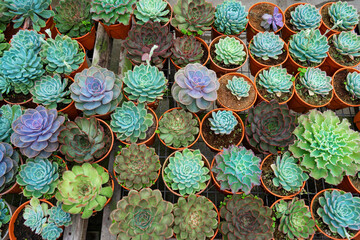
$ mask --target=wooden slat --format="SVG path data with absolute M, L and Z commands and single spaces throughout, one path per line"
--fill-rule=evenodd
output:
M 85 219 L 81 219 L 81 215 L 79 214 L 77 215 L 73 215 L 73 224 L 68 227 L 65 228 L 63 236 L 63 240 L 86 240 L 86 235 L 88 223 L 88 219 L 84 220 Z

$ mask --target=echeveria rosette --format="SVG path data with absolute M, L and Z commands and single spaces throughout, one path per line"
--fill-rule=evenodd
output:
M 325 71 L 323 71 L 318 68 L 307 68 L 305 73 L 304 75 L 299 77 L 300 83 L 307 89 L 310 96 L 312 96 L 315 94 L 324 95 L 322 96 L 327 95 L 333 90 L 332 81 L 331 77 L 327 76 Z
M 234 95 L 239 101 L 241 98 L 245 98 L 249 96 L 249 93 L 251 86 L 243 77 L 238 77 L 234 76 L 231 80 L 228 80 L 226 87 L 226 88 L 230 90 L 232 95 Z
M 45 40 L 45 35 L 32 30 L 21 29 L 12 37 L 11 42 L 11 46 L 15 48 L 19 48 L 32 49 L 36 54 L 40 52 L 41 48 L 41 46 Z
M 232 111 L 224 110 L 218 110 L 220 111 L 216 111 L 212 112 L 212 117 L 208 118 L 208 119 L 210 123 L 210 128 L 215 134 L 220 135 L 229 135 L 233 130 L 234 132 L 235 127 L 238 123 L 237 119 Z
M 295 123 L 296 116 L 291 112 L 286 104 L 280 105 L 277 101 L 273 100 L 268 102 L 263 101 L 256 106 L 250 109 L 246 120 L 245 127 L 246 125 L 245 131 L 250 145 L 263 153 L 268 153 L 277 154 L 277 152 L 280 148 L 284 148 L 292 144 L 296 138 L 293 132 L 296 126 Z
M 20 105 L 13 105 L 5 104 L 7 105 L 3 105 L 0 109 L 0 127 L 1 125 L 0 132 L 0 142 L 3 142 L 10 143 L 10 137 L 13 132 L 12 127 L 12 123 L 18 118 L 22 115 L 22 110 Z
M 36 157 L 36 158 L 27 160 L 26 163 L 20 166 L 20 170 L 17 176 L 16 176 L 18 184 L 23 187 L 23 195 L 28 198 L 32 197 L 39 198 L 54 194 L 58 182 L 59 176 L 58 169 L 59 171 L 59 165 L 55 162 L 51 162 L 47 159 Z
M 220 85 L 217 79 L 216 73 L 204 66 L 198 63 L 193 64 L 189 64 L 184 68 L 177 71 L 175 75 L 175 83 L 173 84 L 171 92 L 174 99 L 182 105 L 182 107 L 187 109 L 192 112 L 200 112 L 198 111 L 209 109 L 211 105 L 217 98 L 217 91 Z
M 306 29 L 314 28 L 319 28 L 321 21 L 321 15 L 314 5 L 308 4 L 301 4 L 297 6 L 296 6 L 294 10 L 290 12 L 291 17 L 290 22 L 293 27 L 298 31 L 300 31 Z
M 174 221 L 173 210 L 173 204 L 164 200 L 160 191 L 158 190 L 153 190 L 149 188 L 145 188 L 140 191 L 130 190 L 129 194 L 121 199 L 117 204 L 116 209 L 111 212 L 110 217 L 112 223 L 109 228 L 110 233 L 117 236 L 117 239 L 145 239 L 143 238 L 164 240 L 172 237 L 173 235 L 172 225 Z
M 237 35 L 244 31 L 247 25 L 248 21 L 249 21 L 247 17 L 248 13 L 243 5 L 239 2 L 235 0 L 228 0 L 216 6 L 214 26 L 216 30 L 226 35 Z
M 339 53 L 344 56 L 348 56 L 350 59 L 354 60 L 355 57 L 360 57 L 360 36 L 353 32 L 347 31 L 349 32 L 342 32 L 339 34 L 334 34 L 332 38 L 334 46 L 338 53 Z
M 165 23 L 169 21 L 169 19 L 167 16 L 170 12 L 167 8 L 168 5 L 166 1 L 162 0 L 139 0 L 136 4 L 136 8 L 134 11 L 134 15 L 136 19 L 138 24 L 143 24 L 149 21 Z
M 356 72 L 351 72 L 353 73 L 348 73 L 348 74 L 346 78 L 346 83 L 345 88 L 349 93 L 352 96 L 356 98 L 360 98 L 360 73 Z M 1 117 L 0 120 L 1 122 Z M 1 141 L 1 136 L 0 139 Z M 1 132 L 1 128 L 0 130 Z
M 71 224 L 72 224 L 71 218 L 71 214 L 68 213 L 62 210 L 62 203 L 57 201 L 56 206 L 51 207 L 48 211 L 48 216 L 49 214 L 48 221 L 49 223 L 53 223 L 57 226 L 68 226 Z
M 200 63 L 201 60 L 204 54 L 204 50 L 203 50 L 201 42 L 197 40 L 194 36 L 190 36 L 184 35 L 184 36 L 177 38 L 173 40 L 173 46 L 171 49 L 172 53 L 171 58 L 177 66 L 184 67 L 188 64 L 191 63 Z
M 257 83 L 261 86 L 265 88 L 268 93 L 274 93 L 278 96 L 281 96 L 283 92 L 284 93 L 289 93 L 293 85 L 292 77 L 294 77 L 292 75 L 288 74 L 286 68 L 278 67 L 271 67 L 268 69 L 266 69 L 260 72 L 258 76 Z
M 353 230 L 357 231 L 360 230 L 360 197 L 355 197 L 350 193 L 346 193 L 342 191 L 334 190 L 326 190 L 322 196 L 318 200 L 320 205 L 317 210 L 317 214 L 321 217 L 323 222 L 330 228 L 331 232 L 335 234 L 339 234 L 343 238 L 350 239 L 350 235 L 347 230 Z
M 18 167 L 20 163 L 20 156 L 13 148 L 10 144 L 2 142 L 0 142 L 0 191 L 2 191 L 11 184 L 15 181 L 15 177 L 18 171 Z
M 58 140 L 58 136 L 63 127 L 63 124 L 65 120 L 65 116 L 58 116 L 57 110 L 53 109 L 49 110 L 42 106 L 39 106 L 34 109 L 28 109 L 16 120 L 12 124 L 13 132 L 11 136 L 11 143 L 15 146 L 19 148 L 21 153 L 29 158 L 34 158 L 38 156 L 42 158 L 48 158 L 53 152 L 57 150 L 59 145 Z
M 25 219 L 24 225 L 28 227 L 37 234 L 40 234 L 43 228 L 43 227 L 47 220 L 47 214 L 49 207 L 47 203 L 40 203 L 39 199 L 35 198 L 31 198 L 30 203 L 24 207 L 23 215 L 24 221 Z
M 282 28 L 284 24 L 283 19 L 283 14 L 280 12 L 278 7 L 274 7 L 273 14 L 273 15 L 265 13 L 262 17 L 263 20 L 260 25 L 267 31 L 273 30 L 274 32 L 278 31 L 278 26 L 280 29 Z
M 91 66 L 90 68 L 86 69 L 79 73 L 75 75 L 74 82 L 70 87 L 71 97 L 75 103 L 75 107 L 83 112 L 87 116 L 97 115 L 101 115 L 109 113 L 113 111 L 118 105 L 122 98 L 122 91 L 121 93 L 122 84 L 121 80 L 111 71 L 105 68 L 100 67 L 96 66 Z
M 9 222 L 11 218 L 10 211 L 10 209 L 4 199 L 0 199 L 0 227 L 1 227 Z
M 350 122 L 346 119 L 340 120 L 333 111 L 328 110 L 323 113 L 312 109 L 308 115 L 302 115 L 298 117 L 299 126 L 294 130 L 297 140 L 289 148 L 295 158 L 300 160 L 301 165 L 310 176 L 316 179 L 324 178 L 327 183 L 335 185 L 339 184 L 345 175 L 354 176 L 359 171 L 360 157 L 360 151 L 359 147 L 360 141 L 360 137 L 359 133 L 350 129 Z
M 53 223 L 46 223 L 45 225 L 44 223 L 41 233 L 41 237 L 45 240 L 54 240 L 58 239 L 63 231 L 63 229 L 57 226 Z
M 206 188 L 207 181 L 211 180 L 210 179 L 209 170 L 207 166 L 204 166 L 205 164 L 202 158 L 202 156 L 199 150 L 192 151 L 188 149 L 184 149 L 183 151 L 178 151 L 171 157 L 170 157 L 167 165 L 164 169 L 164 180 L 169 186 L 172 190 L 179 191 L 180 195 L 184 196 L 186 195 L 195 194 L 202 190 Z
M 220 63 L 226 65 L 241 65 L 246 59 L 247 53 L 242 43 L 237 39 L 233 37 L 229 37 L 227 36 L 224 38 L 220 38 L 218 42 L 214 45 L 215 47 L 215 59 Z
M 359 14 L 357 13 L 357 9 L 353 6 L 352 5 L 348 5 L 348 2 L 336 1 L 338 2 L 332 3 L 328 9 L 328 13 L 330 17 L 330 21 L 335 25 L 336 24 L 339 29 L 343 31 L 350 30 L 352 30 L 357 23 L 358 25 L 359 19 Z
M 256 57 L 260 58 L 264 60 L 274 59 L 278 59 L 281 54 L 283 53 L 284 49 L 284 41 L 277 35 L 276 35 L 272 32 L 259 32 L 259 33 L 255 35 L 250 44 L 250 54 L 251 54 Z

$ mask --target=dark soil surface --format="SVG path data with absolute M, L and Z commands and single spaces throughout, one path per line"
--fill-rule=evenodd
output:
M 16 238 L 20 240 L 42 240 L 42 237 L 34 232 L 28 227 L 24 225 L 25 220 L 23 217 L 23 209 L 19 214 L 15 222 L 14 227 L 15 231 L 14 232 Z
M 250 52 L 255 60 L 262 64 L 269 66 L 274 66 L 283 63 L 285 60 L 287 55 L 287 51 L 285 49 L 285 43 L 284 46 L 282 54 L 278 56 L 278 59 L 269 58 L 268 60 L 263 60 L 262 58 L 258 57 L 257 57 Z
M 294 6 L 290 8 L 289 7 L 288 11 L 284 12 L 285 18 L 285 23 L 289 29 L 291 29 L 293 31 L 297 32 L 297 31 L 291 23 L 290 21 L 291 19 L 291 15 L 290 13 L 295 10 L 295 8 L 298 6 Z
M 329 41 L 330 48 L 329 49 L 329 53 L 332 58 L 339 64 L 345 66 L 356 66 L 360 61 L 360 57 L 356 57 L 353 59 L 352 59 L 348 56 L 341 55 L 336 49 L 333 43 L 333 36 Z
M 266 13 L 272 15 L 273 15 L 274 10 L 274 6 L 271 5 L 266 3 L 262 3 L 262 4 L 256 6 L 252 8 L 248 15 L 249 17 L 249 21 L 254 28 L 262 32 L 266 30 L 260 25 L 263 19 L 262 20 L 262 16 Z M 271 27 L 270 32 L 272 32 L 273 31 Z
M 328 95 L 324 95 L 324 96 L 316 94 L 312 96 L 309 95 L 307 88 L 304 87 L 301 83 L 299 79 L 299 74 L 298 76 L 295 81 L 296 81 L 295 84 L 296 90 L 300 98 L 307 103 L 316 106 L 320 106 L 325 104 L 329 102 L 332 96 L 333 92 L 331 90 Z
M 15 103 L 21 103 L 25 102 L 33 97 L 32 96 L 30 93 L 26 95 L 25 95 L 21 93 L 17 94 L 13 92 L 9 93 L 11 94 L 5 94 L 3 95 L 4 99 L 8 101 L 8 102 Z
M 233 69 L 238 67 L 242 65 L 246 59 L 246 55 L 245 54 L 244 59 L 239 65 L 231 64 L 225 65 L 224 63 L 220 62 L 216 59 L 215 46 L 218 42 L 213 43 L 210 49 L 210 52 L 212 60 L 219 66 L 223 68 L 229 69 Z M 244 46 L 244 50 L 247 55 L 246 49 L 247 48 L 243 45 Z
M 340 72 L 339 72 L 335 75 L 333 79 L 333 83 L 334 89 L 338 97 L 343 101 L 351 105 L 359 105 L 360 103 L 360 99 L 354 98 L 349 93 L 346 89 L 345 86 L 344 82 L 346 82 L 346 78 L 347 76 L 350 72 L 348 70 L 344 70 Z
M 9 226 L 9 221 L 8 223 L 4 224 L 3 223 L 0 229 L 0 233 L 2 238 L 3 238 L 8 230 Z

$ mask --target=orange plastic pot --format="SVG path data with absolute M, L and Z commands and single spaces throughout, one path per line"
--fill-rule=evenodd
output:
M 47 20 L 45 24 L 45 27 L 41 28 L 39 32 L 44 34 L 47 36 L 45 37 L 50 37 L 55 38 L 57 34 L 55 27 L 55 24 L 53 20 L 53 17 L 52 17 L 48 19 Z M 52 36 L 48 36 L 48 34 L 44 31 L 48 29 L 49 29 L 50 29 L 51 33 Z M 52 10 L 52 8 L 53 7 L 49 6 L 49 10 Z
M 4 195 L 6 195 L 10 193 L 18 193 L 22 192 L 22 191 L 19 185 L 16 181 L 16 178 L 15 181 L 13 185 L 7 190 L 3 192 L 0 192 L 0 197 Z M 23 160 L 22 159 L 21 154 L 19 154 L 20 162 L 19 166 L 23 164 Z
M 304 66 L 303 66 L 294 61 L 290 53 L 289 52 L 287 60 L 283 65 L 287 70 L 288 73 L 294 75 L 298 73 L 298 68 L 309 68 Z M 327 57 L 325 57 L 321 63 L 313 67 L 322 69 L 321 67 L 324 63 Z
M 356 188 L 354 184 L 352 182 L 349 176 L 344 176 L 342 182 L 337 186 L 338 188 L 343 190 L 347 192 L 355 193 L 360 194 L 360 190 Z
M 212 110 L 205 115 L 200 124 L 200 133 L 203 140 L 208 147 L 212 150 L 216 152 L 219 152 L 223 150 L 219 149 L 218 149 L 214 147 L 207 142 L 205 136 L 204 138 L 203 129 L 202 127 L 204 123 L 208 118 L 209 117 L 211 117 L 212 112 L 216 112 L 220 110 L 225 110 L 230 111 L 227 109 L 223 108 L 220 108 Z M 237 144 L 234 145 L 239 146 L 240 144 L 243 140 L 245 132 L 244 124 L 241 118 L 234 112 L 233 113 L 233 114 L 236 118 L 238 122 L 240 125 L 242 133 L 240 134 L 242 134 L 241 138 Z
M 82 36 L 74 38 L 71 38 L 79 42 L 84 48 L 88 50 L 92 50 L 94 48 L 96 36 L 96 32 L 95 25 L 94 25 L 89 32 Z M 62 35 L 59 30 L 55 27 L 57 34 Z
M 189 145 L 185 147 L 177 148 L 168 145 L 160 138 L 160 134 L 158 133 L 157 132 L 158 138 L 162 144 L 163 144 L 167 147 L 173 150 L 183 150 L 183 149 L 192 147 L 198 140 L 200 136 L 200 130 L 195 140 Z M 164 115 L 167 113 L 177 109 L 178 110 L 183 109 L 180 107 L 174 107 L 176 108 L 172 108 L 163 113 L 163 115 L 159 118 L 159 122 L 160 122 Z M 200 127 L 200 120 L 198 116 L 194 113 L 192 113 L 197 120 Z
M 86 51 L 84 47 L 78 42 L 79 45 L 82 49 L 84 53 L 85 54 L 83 63 L 81 64 L 77 70 L 73 71 L 70 75 L 70 77 L 74 78 L 76 74 L 87 68 L 88 68 L 88 64 L 86 60 Z
M 170 3 L 166 0 L 164 0 L 167 4 L 167 10 L 171 11 L 170 12 L 170 16 L 168 22 L 167 22 L 164 24 L 161 25 L 165 26 L 170 26 L 170 23 L 172 19 L 173 15 L 173 9 Z M 132 15 L 132 16 L 133 21 L 136 25 L 137 23 L 135 15 Z M 136 10 L 136 6 L 135 4 L 135 8 Z
M 251 10 L 256 6 L 264 4 L 268 4 L 279 9 L 279 13 L 281 13 L 283 22 L 285 22 L 285 19 L 283 11 L 282 12 L 281 8 L 274 4 L 269 2 L 258 2 L 250 7 L 248 11 L 249 15 L 248 14 L 249 21 L 246 29 L 247 41 L 248 42 L 250 42 L 254 36 L 255 35 L 260 32 L 264 32 L 266 30 L 261 30 L 257 29 L 251 24 L 251 20 L 250 16 L 251 14 Z M 283 27 L 279 27 L 277 31 L 274 32 L 275 34 L 280 32 Z
M 108 151 L 103 157 L 93 163 L 99 163 L 109 156 L 109 155 L 111 152 L 113 148 L 114 142 L 115 141 L 113 132 L 111 128 L 104 120 L 97 118 L 98 121 L 110 131 L 111 136 L 111 140 L 110 147 Z
M 106 25 L 99 21 L 101 25 L 102 25 L 109 36 L 110 37 L 114 39 L 121 39 L 123 40 L 127 38 L 128 34 L 129 31 L 132 25 L 132 17 L 130 17 L 129 20 L 129 24 L 127 25 L 122 24 L 122 23 L 111 25 Z
M 155 111 L 157 108 L 159 104 L 160 100 L 158 99 L 153 102 L 145 104 L 149 107 L 148 108 L 154 109 L 153 110 Z M 123 94 L 125 98 L 127 101 L 131 101 L 135 103 L 137 106 L 137 102 L 129 99 L 127 95 L 126 95 L 124 91 L 123 90 Z
M 225 35 L 225 34 L 218 31 L 214 26 L 213 24 L 211 31 L 211 38 L 212 40 L 216 38 L 217 37 Z M 248 23 L 247 23 L 244 30 L 237 34 L 233 35 L 234 36 L 239 37 L 241 34 L 242 33 L 246 30 Z
M 61 112 L 68 115 L 69 119 L 74 120 L 78 115 L 79 117 L 79 111 L 76 109 L 74 101 L 72 99 L 71 103 L 70 103 L 64 108 L 57 111 L 60 112 Z M 73 83 L 74 81 L 74 79 L 68 76 L 67 78 L 69 78 Z

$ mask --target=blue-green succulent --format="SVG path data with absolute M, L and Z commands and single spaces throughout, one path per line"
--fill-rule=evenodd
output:
M 208 118 L 208 119 L 210 123 L 210 129 L 216 134 L 224 135 L 229 135 L 235 128 L 235 127 L 238 123 L 238 122 L 232 111 L 222 110 L 224 111 L 221 110 L 212 112 L 212 117 Z
M 3 105 L 0 109 L 0 127 L 1 125 L 0 132 L 0 142 L 3 142 L 10 143 L 10 137 L 13 132 L 12 128 L 12 124 L 16 119 L 22 115 L 22 110 L 20 106 L 18 105 L 11 105 L 5 104 L 7 105 Z
M 188 149 L 184 149 L 183 151 L 178 151 L 170 158 L 168 163 L 164 170 L 164 180 L 169 186 L 172 190 L 179 191 L 180 194 L 184 196 L 186 195 L 195 194 L 202 190 L 206 188 L 207 181 L 211 180 L 208 167 L 204 166 L 205 164 L 202 158 L 202 155 L 199 150 L 192 151 Z
M 49 215 L 48 220 L 49 223 L 53 223 L 57 226 L 69 226 L 71 223 L 71 214 L 64 211 L 63 211 L 61 202 L 57 202 L 57 205 L 49 209 L 48 214 Z
M 167 8 L 167 2 L 163 0 L 139 0 L 136 4 L 136 8 L 134 11 L 134 15 L 136 19 L 138 24 L 143 24 L 149 21 L 166 23 L 170 20 L 167 16 L 170 12 Z
M 347 56 L 353 59 L 356 57 L 360 57 L 360 36 L 353 32 L 347 31 L 349 32 L 341 32 L 340 34 L 336 35 L 336 34 L 332 36 L 334 46 L 338 53 L 339 53 L 344 56 Z
M 244 78 L 235 76 L 230 80 L 228 80 L 226 87 L 226 88 L 230 90 L 232 94 L 233 95 L 239 100 L 242 98 L 248 97 L 251 86 Z
M 225 65 L 240 65 L 245 61 L 247 54 L 242 43 L 234 37 L 230 37 L 226 36 L 225 38 L 221 38 L 218 43 L 215 44 L 215 59 L 219 62 Z
M 331 92 L 333 88 L 332 84 L 331 80 L 332 81 L 331 77 L 327 76 L 325 71 L 323 71 L 318 68 L 307 68 L 305 74 L 299 78 L 300 81 L 303 86 L 306 87 L 310 96 L 313 96 L 314 94 L 327 95 Z
M 20 29 L 18 33 L 13 36 L 11 40 L 11 46 L 15 48 L 19 48 L 32 49 L 36 54 L 40 52 L 41 48 L 41 46 L 45 40 L 45 35 L 32 30 L 24 30 Z
M 26 205 L 24 209 L 23 217 L 25 221 L 23 225 L 27 226 L 33 231 L 37 234 L 41 233 L 43 227 L 47 220 L 47 214 L 49 207 L 47 203 L 40 203 L 39 199 L 35 198 L 31 198 L 30 203 L 31 204 Z
M 18 171 L 18 167 L 20 163 L 20 156 L 13 148 L 10 144 L 2 142 L 0 142 L 0 167 L 1 165 L 0 172 L 0 191 L 2 191 L 11 184 L 13 184 L 15 180 L 15 177 Z
M 3 96 L 1 95 L 5 94 L 9 94 L 9 93 L 12 89 L 12 87 L 10 81 L 8 79 L 1 75 L 1 72 L 0 74 L 0 100 L 3 100 Z
M 314 5 L 310 4 L 301 4 L 296 7 L 295 7 L 294 11 L 290 12 L 291 17 L 290 22 L 295 29 L 299 31 L 302 30 L 306 29 L 317 28 L 320 26 L 321 20 L 321 15 Z
M 7 204 L 4 199 L 0 199 L 0 227 L 3 227 L 1 226 L 7 224 L 10 220 L 11 219 L 10 210 Z
M 274 32 L 258 32 L 260 33 L 256 34 L 250 44 L 250 52 L 255 56 L 264 60 L 273 59 L 278 59 L 279 55 L 283 54 L 284 48 L 284 42 L 277 34 L 276 36 Z
M 258 76 L 257 83 L 261 86 L 265 88 L 268 93 L 274 93 L 279 97 L 280 97 L 282 93 L 289 93 L 293 85 L 292 79 L 292 75 L 288 74 L 286 69 L 281 67 L 270 67 L 269 69 L 261 71 Z
M 360 98 L 360 73 L 356 72 L 351 72 L 353 73 L 348 73 L 348 74 L 346 78 L 346 82 L 345 89 L 353 96 L 357 98 Z
M 348 2 L 336 1 L 335 3 L 331 4 L 328 10 L 328 13 L 330 17 L 331 22 L 335 25 L 337 25 L 337 29 L 338 28 L 343 31 L 350 30 L 359 22 L 359 14 L 358 14 L 356 9 L 354 6 L 348 5 Z
M 226 35 L 237 35 L 241 32 L 244 31 L 248 22 L 248 13 L 245 8 L 240 1 L 232 0 L 228 0 L 216 6 L 214 26 L 216 30 Z
M 44 224 L 44 225 L 41 232 L 41 237 L 45 240 L 54 240 L 58 239 L 61 235 L 62 231 L 63 232 L 62 228 L 61 228 L 57 226 L 53 223 L 46 223 L 48 224 Z

